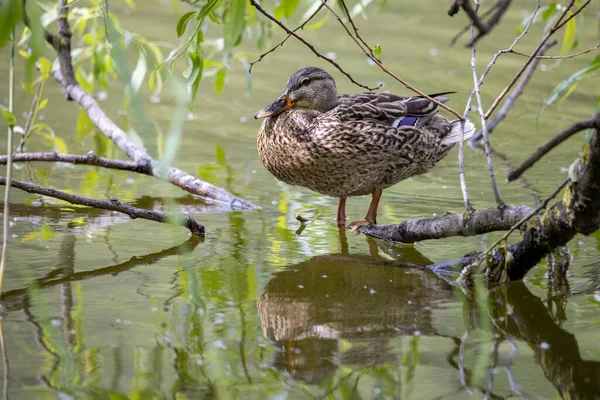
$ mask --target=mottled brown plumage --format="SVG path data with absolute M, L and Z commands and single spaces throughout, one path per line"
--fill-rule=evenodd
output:
M 425 173 L 444 157 L 461 137 L 460 121 L 449 121 L 438 113 L 438 105 L 421 97 L 403 97 L 387 93 L 366 93 L 355 95 L 338 95 L 334 80 L 327 72 L 317 68 L 309 67 L 298 71 L 290 78 L 283 92 L 275 102 L 255 114 L 256 118 L 265 117 L 258 135 L 258 150 L 262 163 L 277 179 L 292 185 L 302 186 L 322 194 L 340 198 L 340 206 L 338 210 L 338 224 L 345 218 L 345 197 L 373 194 L 373 201 L 366 218 L 366 223 L 376 223 L 377 204 L 382 190 L 412 176 Z M 473 124 L 468 120 L 465 124 L 464 140 L 474 133 Z M 444 103 L 448 98 L 436 97 Z

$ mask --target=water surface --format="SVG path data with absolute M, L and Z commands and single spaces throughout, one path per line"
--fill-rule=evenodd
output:
M 205 241 L 190 238 L 184 229 L 73 206 L 13 190 L 11 194 L 11 230 L 9 258 L 0 309 L 8 365 L 3 386 L 10 398 L 323 398 L 362 398 L 463 399 L 473 392 L 476 397 L 593 398 L 600 393 L 600 346 L 597 339 L 600 298 L 599 279 L 600 235 L 574 238 L 569 245 L 570 261 L 567 283 L 551 284 L 545 260 L 524 281 L 478 295 L 465 293 L 427 271 L 401 268 L 402 263 L 426 265 L 487 248 L 501 233 L 396 246 L 338 231 L 334 223 L 336 201 L 274 180 L 259 163 L 255 142 L 258 125 L 251 115 L 276 97 L 292 72 L 309 64 L 325 68 L 335 76 L 340 92 L 358 92 L 357 88 L 299 44 L 290 42 L 254 67 L 251 91 L 240 65 L 234 65 L 222 94 L 214 94 L 210 77 L 203 82 L 195 110 L 186 123 L 183 141 L 176 165 L 263 207 L 260 211 L 226 213 L 153 178 L 89 167 L 39 163 L 17 169 L 14 177 L 97 198 L 116 198 L 139 206 L 159 209 L 178 203 L 208 227 Z M 359 23 L 366 40 L 382 45 L 385 65 L 426 92 L 457 91 L 450 104 L 461 111 L 472 83 L 468 50 L 458 45 L 450 49 L 449 40 L 463 25 L 465 16 L 446 17 L 446 4 L 416 1 L 391 2 Z M 515 108 L 493 135 L 492 144 L 514 166 L 563 127 L 592 114 L 597 91 L 582 87 L 560 108 L 551 108 L 538 117 L 539 110 L 557 82 L 590 62 L 590 57 L 557 63 L 544 61 Z M 385 190 L 380 208 L 381 224 L 462 211 L 456 149 L 432 171 Z M 506 203 L 534 205 L 537 192 L 544 198 L 561 182 L 584 142 L 579 136 L 555 150 L 526 175 L 529 185 L 499 183 Z M 382 80 L 386 90 L 401 94 L 409 93 L 367 61 L 331 19 L 321 30 L 302 33 L 324 52 L 330 52 L 360 81 L 373 85 Z M 153 1 L 120 18 L 124 26 L 157 41 L 177 43 L 171 2 Z M 66 140 L 70 153 L 84 153 L 101 143 L 91 135 L 78 142 L 75 134 L 76 110 L 50 81 L 45 119 Z M 499 47 L 508 47 L 515 34 L 515 27 L 536 2 L 515 3 L 501 25 L 477 49 L 480 70 Z M 494 206 L 483 154 L 466 150 L 467 180 L 475 208 Z M 482 87 L 483 102 L 488 106 L 524 60 L 516 56 L 503 56 Z M 146 102 L 147 113 L 166 131 L 176 104 L 165 92 L 158 103 Z M 102 104 L 120 125 L 127 117 L 119 114 L 122 89 L 115 81 Z M 364 216 L 369 198 L 350 198 L 347 212 L 352 220 Z M 592 13 L 588 13 L 580 47 L 591 47 L 596 39 Z M 525 37 L 520 48 L 526 52 L 534 48 L 542 34 L 538 25 Z M 318 215 L 298 236 L 297 212 Z M 49 150 L 46 141 L 33 139 L 29 151 Z M 19 93 L 17 110 L 28 110 L 30 99 Z M 498 176 L 505 177 L 507 163 L 495 158 Z M 144 137 L 146 147 L 156 153 L 156 138 Z M 0 93 L 7 93 L 6 81 L 1 79 Z M 33 280 L 39 289 L 27 291 Z M 274 30 L 274 41 L 283 36 Z M 6 62 L 0 68 L 5 77 Z

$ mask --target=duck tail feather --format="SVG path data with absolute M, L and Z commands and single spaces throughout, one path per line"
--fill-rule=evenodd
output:
M 474 134 L 476 129 L 474 124 L 467 118 L 464 123 L 464 137 L 462 131 L 462 125 L 461 120 L 456 120 L 452 121 L 452 129 L 450 133 L 443 139 L 442 143 L 448 145 L 460 142 L 462 137 L 463 141 L 471 138 Z

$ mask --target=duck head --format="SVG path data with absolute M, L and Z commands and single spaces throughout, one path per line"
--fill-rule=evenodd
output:
M 324 70 L 314 67 L 308 67 L 295 72 L 289 79 L 285 88 L 279 97 L 271 104 L 254 114 L 255 119 L 275 116 L 289 109 L 308 109 L 326 112 L 335 107 L 338 103 L 338 93 L 333 77 Z

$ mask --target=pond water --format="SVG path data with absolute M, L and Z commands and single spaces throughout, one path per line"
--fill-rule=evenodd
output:
M 255 66 L 250 91 L 240 64 L 233 65 L 222 94 L 214 94 L 212 77 L 203 82 L 193 116 L 189 115 L 176 165 L 261 206 L 262 210 L 227 213 L 150 177 L 83 166 L 38 163 L 18 166 L 14 177 L 96 198 L 111 198 L 154 209 L 177 205 L 195 214 L 209 234 L 203 242 L 189 237 L 185 229 L 74 206 L 12 190 L 8 269 L 5 276 L 0 311 L 5 351 L 3 388 L 9 398 L 245 398 L 353 398 L 460 399 L 468 397 L 600 398 L 599 281 L 600 235 L 577 237 L 569 243 L 570 261 L 567 284 L 553 285 L 548 281 L 546 260 L 530 272 L 524 281 L 484 293 L 465 294 L 429 272 L 399 268 L 400 261 L 426 265 L 488 248 L 502 233 L 422 242 L 414 245 L 388 244 L 361 235 L 339 232 L 334 222 L 336 200 L 278 182 L 260 165 L 255 142 L 259 124 L 251 116 L 278 95 L 291 72 L 311 64 L 331 71 L 341 92 L 362 91 L 292 40 Z M 593 113 L 597 90 L 582 86 L 559 108 L 554 106 L 538 113 L 557 82 L 590 63 L 593 54 L 560 63 L 545 60 L 510 114 L 493 135 L 492 144 L 507 160 L 495 159 L 502 197 L 507 203 L 533 205 L 537 196 L 546 197 L 562 181 L 583 143 L 583 135 L 568 141 L 526 174 L 527 183 L 503 183 L 508 163 L 515 165 L 564 127 Z M 457 91 L 450 104 L 461 111 L 472 84 L 469 51 L 460 44 L 449 48 L 449 40 L 467 22 L 462 14 L 450 19 L 443 4 L 415 0 L 389 3 L 358 22 L 367 41 L 382 45 L 384 65 L 426 92 Z M 463 211 L 456 149 L 436 169 L 385 190 L 380 208 L 380 224 Z M 319 30 L 303 33 L 324 52 L 330 52 L 360 81 L 401 94 L 409 93 L 368 62 L 332 19 Z M 176 43 L 176 18 L 170 1 L 153 1 L 130 13 L 118 10 L 123 26 L 152 40 Z M 104 144 L 91 134 L 78 141 L 75 132 L 77 107 L 65 101 L 56 82 L 47 83 L 49 102 L 43 118 L 64 138 L 70 152 L 81 154 Z M 516 26 L 535 4 L 533 0 L 514 4 L 497 29 L 477 48 L 480 71 L 499 47 L 507 47 L 515 36 Z M 475 208 L 494 206 L 483 154 L 466 149 L 467 181 Z M 524 60 L 517 56 L 502 56 L 481 89 L 484 104 L 489 105 Z M 146 100 L 146 112 L 166 132 L 176 104 L 166 93 L 157 104 Z M 123 89 L 115 82 L 101 103 L 120 125 L 127 119 L 119 113 Z M 579 48 L 592 47 L 597 39 L 594 10 L 589 10 Z M 350 198 L 347 211 L 350 219 L 363 217 L 370 198 Z M 534 48 L 542 34 L 540 24 L 532 28 L 519 47 L 525 53 Z M 293 214 L 298 212 L 317 217 L 301 233 Z M 1 62 L 0 96 L 7 94 L 7 62 Z M 29 151 L 48 151 L 48 143 L 34 137 Z M 25 113 L 31 99 L 19 92 L 16 109 Z M 155 152 L 157 139 L 144 137 L 146 147 Z M 274 29 L 274 41 L 283 35 Z M 113 157 L 124 156 L 112 148 Z M 28 290 L 34 280 L 38 288 Z

